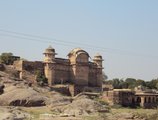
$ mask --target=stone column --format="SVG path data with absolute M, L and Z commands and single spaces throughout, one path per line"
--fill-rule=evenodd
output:
M 55 74 L 54 65 L 52 64 L 46 64 L 45 67 L 45 75 L 48 80 L 48 85 L 51 86 L 54 84 L 55 78 Z
M 155 99 L 155 104 L 157 102 L 156 97 L 154 97 Z
M 23 79 L 23 73 L 24 72 L 20 71 L 19 76 L 20 79 Z
M 146 97 L 146 103 L 148 103 L 148 97 Z
M 145 100 L 144 96 L 141 97 L 141 101 L 140 106 L 142 107 L 146 107 L 144 106 Z

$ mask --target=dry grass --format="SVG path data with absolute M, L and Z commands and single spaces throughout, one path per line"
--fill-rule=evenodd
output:
M 31 119 L 30 120 L 40 120 L 40 115 L 42 115 L 42 114 L 54 114 L 51 112 L 50 108 L 47 107 L 23 107 L 23 108 L 21 108 L 24 111 L 30 114 Z M 29 119 L 28 120 L 29 120 Z

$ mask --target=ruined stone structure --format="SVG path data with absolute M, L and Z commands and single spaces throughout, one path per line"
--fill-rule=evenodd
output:
M 42 71 L 48 80 L 48 84 L 51 88 L 53 85 L 60 84 L 72 84 L 73 88 L 74 94 L 76 94 L 85 90 L 86 89 L 90 90 L 88 91 L 93 91 L 93 87 L 95 90 L 100 91 L 102 90 L 102 68 L 103 70 L 102 64 L 102 60 L 103 62 L 102 56 L 98 54 L 94 57 L 93 62 L 89 61 L 89 54 L 85 51 L 79 48 L 76 48 L 71 51 L 68 55 L 68 59 L 58 58 L 55 57 L 56 54 L 55 49 L 50 46 L 44 52 L 44 60 L 43 62 L 39 61 L 40 62 L 22 61 L 18 61 L 14 62 L 14 65 L 16 69 L 20 72 L 20 78 L 26 78 L 26 74 L 31 74 L 28 76 L 32 76 L 32 77 L 28 79 L 33 79 L 37 76 L 35 76 L 35 71 L 39 70 Z
M 70 82 L 75 84 L 76 85 L 80 86 L 84 86 L 101 87 L 102 85 L 102 56 L 99 55 L 95 56 L 93 60 L 95 62 L 90 62 L 89 59 L 89 54 L 85 51 L 79 48 L 73 49 L 68 55 L 68 59 L 55 58 L 56 52 L 55 54 L 55 49 L 54 49 L 50 47 L 46 49 L 44 53 L 45 57 L 44 62 L 44 66 L 45 74 L 48 79 L 49 83 L 49 85 L 53 85 L 53 84 Z
M 105 91 L 103 93 L 103 99 L 104 99 L 112 105 L 117 104 L 128 107 L 128 106 L 131 107 L 137 107 L 139 106 L 145 108 L 152 108 L 157 107 L 158 99 L 158 94 L 154 92 L 151 90 L 140 89 L 140 86 L 138 87 L 134 90 L 128 89 L 116 89 Z

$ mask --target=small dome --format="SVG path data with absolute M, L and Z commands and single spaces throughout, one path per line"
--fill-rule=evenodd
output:
M 47 54 L 52 53 L 50 54 L 55 53 L 55 49 L 53 48 L 51 47 L 53 46 L 49 46 L 45 51 L 44 54 Z
M 71 50 L 69 54 L 68 53 L 68 57 L 70 55 L 77 55 L 83 53 L 87 54 L 89 57 L 89 54 L 87 52 L 80 48 L 76 48 L 72 50 Z
M 103 60 L 101 55 L 98 53 L 94 56 L 94 60 Z
M 94 56 L 97 57 L 103 57 L 98 53 Z

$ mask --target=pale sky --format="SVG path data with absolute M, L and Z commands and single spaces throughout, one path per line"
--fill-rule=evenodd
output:
M 138 79 L 150 80 L 154 78 L 158 78 L 158 29 L 158 0 L 0 0 L 0 53 L 5 52 L 11 52 L 26 59 L 35 61 L 36 60 L 43 60 L 43 51 L 50 45 L 55 48 L 58 54 L 57 57 L 67 58 L 68 52 L 74 48 L 79 47 L 85 50 L 90 54 L 91 58 L 97 53 L 100 53 L 104 59 L 104 70 L 110 79 L 115 78 L 125 78 L 130 77 Z M 36 36 L 40 36 L 39 38 L 35 37 L 23 36 L 17 33 L 22 33 Z M 17 32 L 15 34 L 4 31 L 10 31 Z

